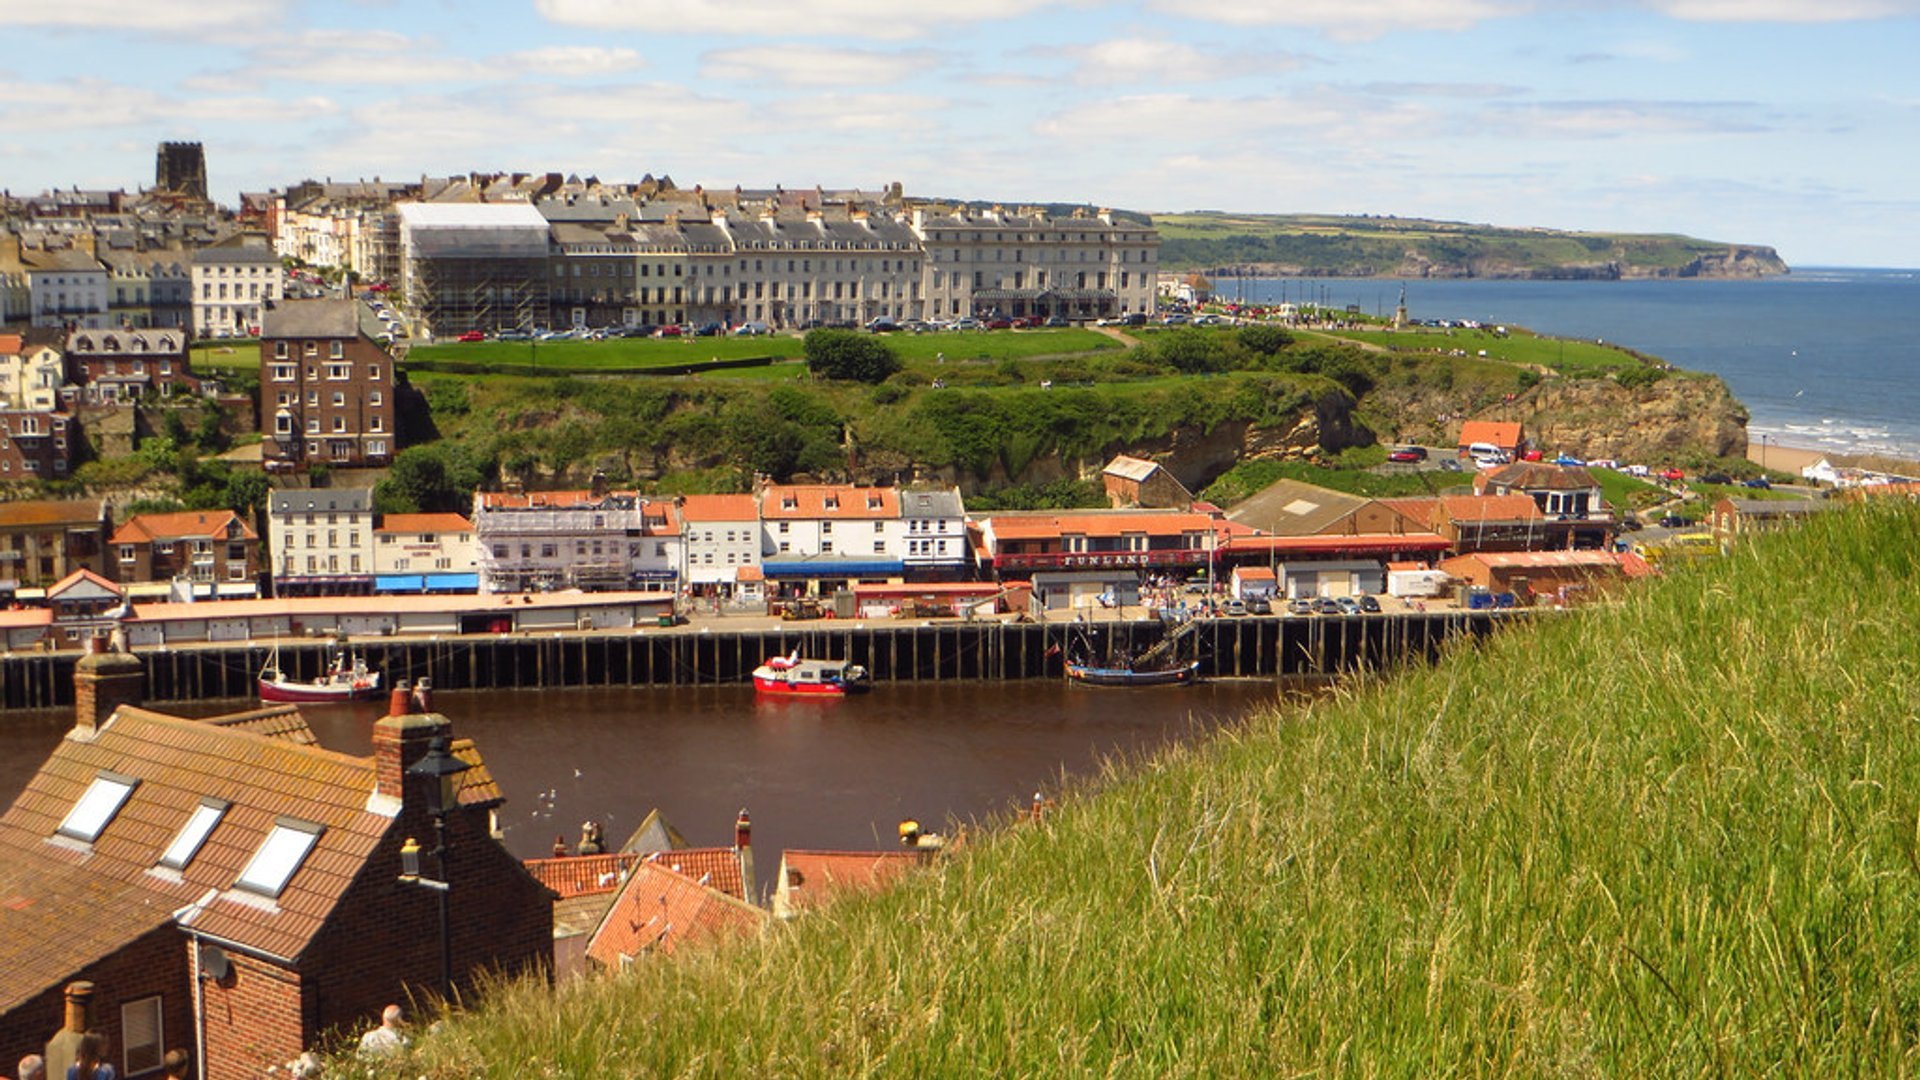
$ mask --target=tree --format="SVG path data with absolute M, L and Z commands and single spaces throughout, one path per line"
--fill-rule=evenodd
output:
M 439 442 L 406 449 L 397 454 L 387 476 L 374 487 L 374 507 L 381 513 L 439 512 L 469 513 L 474 492 L 485 479 L 484 471 L 462 444 Z
M 901 369 L 901 362 L 892 349 L 880 338 L 852 331 L 824 329 L 811 330 L 804 339 L 803 346 L 810 372 L 818 377 L 877 384 Z
M 1248 351 L 1259 356 L 1270 357 L 1293 343 L 1294 339 L 1290 333 L 1280 327 L 1262 324 L 1252 324 L 1240 328 L 1236 333 L 1239 344 Z
M 1191 328 L 1159 336 L 1151 346 L 1156 359 L 1184 374 L 1197 374 L 1222 371 L 1228 367 L 1229 359 L 1218 335 L 1205 330 Z

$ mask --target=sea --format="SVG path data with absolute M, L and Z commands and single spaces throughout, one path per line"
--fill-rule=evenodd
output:
M 1411 319 L 1462 319 L 1527 328 L 1540 334 L 1618 343 L 1681 367 L 1719 375 L 1752 415 L 1748 433 L 1754 442 L 1840 453 L 1873 453 L 1920 461 L 1920 325 L 1902 321 L 1920 314 L 1920 270 L 1807 267 L 1773 278 L 1730 280 L 1523 281 L 1468 279 L 1214 279 L 1216 296 L 1256 303 L 1315 303 L 1340 309 L 1354 305 L 1367 314 L 1391 317 L 1403 286 Z

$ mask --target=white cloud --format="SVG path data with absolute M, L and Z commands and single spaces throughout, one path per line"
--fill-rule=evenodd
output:
M 942 98 L 918 95 L 846 94 L 803 99 L 786 99 L 775 109 L 776 127 L 786 130 L 876 131 L 905 133 L 928 126 L 928 118 L 948 108 L 952 102 Z
M 1346 41 L 1370 40 L 1398 30 L 1464 31 L 1488 20 L 1522 14 L 1532 7 L 1526 0 L 1152 0 L 1151 7 L 1179 17 L 1239 26 L 1285 26 L 1316 29 L 1335 39 Z
M 1144 38 L 1123 38 L 1059 50 L 1079 60 L 1073 76 L 1077 82 L 1090 84 L 1210 82 L 1249 75 L 1274 74 L 1295 70 L 1306 62 L 1297 55 L 1281 52 L 1205 50 L 1184 43 Z
M 1751 104 L 1711 102 L 1574 101 L 1502 106 L 1492 109 L 1480 120 L 1505 138 L 1536 139 L 1608 139 L 1639 136 L 1749 134 L 1767 130 Z
M 599 30 L 634 29 L 657 33 L 709 33 L 720 27 L 734 33 L 752 33 L 758 28 L 788 36 L 849 36 L 886 39 L 923 37 L 953 24 L 1011 19 L 1077 0 L 927 0 L 907 6 L 892 0 L 535 0 L 536 11 L 553 22 Z
M 635 70 L 645 66 L 645 60 L 633 49 L 595 46 L 551 46 L 508 54 L 499 61 L 514 68 L 554 77 L 587 76 L 611 74 Z
M 78 28 L 99 31 L 126 31 L 180 33 L 273 25 L 283 14 L 285 0 L 0 0 L 0 26 L 19 25 Z
M 899 52 L 798 45 L 776 45 L 714 50 L 702 56 L 701 73 L 704 78 L 743 81 L 772 81 L 789 85 L 816 86 L 868 86 L 894 83 L 935 69 L 941 61 L 931 50 L 918 49 Z
M 1920 15 L 1920 3 L 1915 0 L 1653 0 L 1650 7 L 1673 18 L 1689 21 L 1724 22 L 1812 23 L 1875 20 Z

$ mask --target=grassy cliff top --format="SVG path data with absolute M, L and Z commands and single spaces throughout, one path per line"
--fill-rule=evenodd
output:
M 1248 265 L 1279 267 L 1300 274 L 1560 277 L 1764 275 L 1788 271 L 1772 248 L 1699 239 L 1675 234 L 1630 234 L 1505 227 L 1398 217 L 1309 215 L 1268 215 L 1196 212 L 1153 215 L 1163 241 L 1159 262 L 1167 269 Z
M 740 945 L 640 962 L 618 978 L 514 988 L 427 1038 L 406 1075 L 730 1076 L 1899 1075 L 1913 1068 L 1920 989 L 1920 672 L 1917 510 L 1885 507 L 1829 515 L 1631 593 L 1622 604 L 1539 621 L 1445 660 L 1303 706 L 1278 706 L 1239 730 L 1121 769 L 1069 796 L 1046 822 L 993 831 L 887 896 L 845 904 Z

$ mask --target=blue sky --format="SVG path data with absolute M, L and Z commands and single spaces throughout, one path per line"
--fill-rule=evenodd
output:
M 316 177 L 408 177 L 480 170 L 558 171 L 625 180 L 666 173 L 684 186 L 905 186 L 912 195 L 1085 202 L 1136 209 L 1397 214 L 1521 226 L 1686 233 L 1718 240 L 1773 244 L 1791 264 L 1920 266 L 1920 0 L 1136 0 L 917 0 L 0 0 L 0 35 L 11 61 L 0 77 L 0 185 L 20 194 L 57 186 L 137 186 L 151 182 L 154 144 L 163 138 L 204 141 L 217 199 Z

